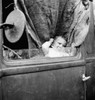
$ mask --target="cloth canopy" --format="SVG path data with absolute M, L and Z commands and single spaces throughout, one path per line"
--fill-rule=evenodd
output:
M 77 46 L 81 45 L 85 39 L 85 38 L 87 35 L 89 28 L 89 23 L 90 13 L 89 15 L 90 9 L 90 4 L 87 10 L 83 9 L 85 8 L 81 0 L 47 0 L 17 0 L 17 6 L 22 10 L 26 17 L 27 22 L 29 27 L 31 37 L 35 40 L 37 44 L 40 45 L 51 38 L 51 37 L 55 37 L 57 35 L 63 35 L 67 40 L 70 45 L 73 43 Z M 86 19 L 85 17 L 86 15 Z

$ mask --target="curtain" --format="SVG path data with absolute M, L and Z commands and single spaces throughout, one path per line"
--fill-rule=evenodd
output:
M 82 44 L 86 37 L 89 29 L 89 13 L 90 5 L 89 7 L 86 11 L 84 8 L 84 5 L 83 5 L 81 0 L 18 0 L 18 5 L 19 5 L 21 9 L 24 13 L 25 14 L 30 31 L 32 31 L 31 36 L 37 44 L 41 44 L 48 40 L 52 37 L 52 38 L 56 36 L 57 35 L 63 35 L 66 39 L 68 44 L 71 45 L 72 43 L 76 45 L 74 46 L 78 46 Z

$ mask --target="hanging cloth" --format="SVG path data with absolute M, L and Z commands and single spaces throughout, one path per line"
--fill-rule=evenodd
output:
M 89 30 L 90 23 L 89 19 L 90 21 L 90 2 L 87 9 L 85 7 L 82 3 L 82 1 L 79 1 L 79 2 L 75 10 L 74 15 L 74 19 L 69 31 L 70 33 L 70 35 L 68 41 L 69 46 L 72 45 L 76 47 L 82 44 L 84 41 L 87 35 Z
M 15 3 L 16 7 L 16 8 L 20 9 L 25 15 L 26 19 L 26 31 L 29 35 L 30 33 L 30 35 L 37 45 L 39 49 L 41 46 L 41 42 L 37 34 L 37 32 L 32 21 L 32 20 L 28 14 L 28 12 L 24 3 L 24 0 L 17 0 L 16 5 Z

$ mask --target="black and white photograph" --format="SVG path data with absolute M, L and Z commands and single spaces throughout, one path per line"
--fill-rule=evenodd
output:
M 95 42 L 95 0 L 0 0 L 0 100 L 95 100 Z

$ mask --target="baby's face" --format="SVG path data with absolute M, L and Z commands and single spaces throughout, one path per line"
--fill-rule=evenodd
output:
M 53 44 L 53 48 L 58 49 L 56 50 L 61 51 L 65 45 L 66 43 L 66 42 L 62 37 L 58 37 L 54 42 Z

